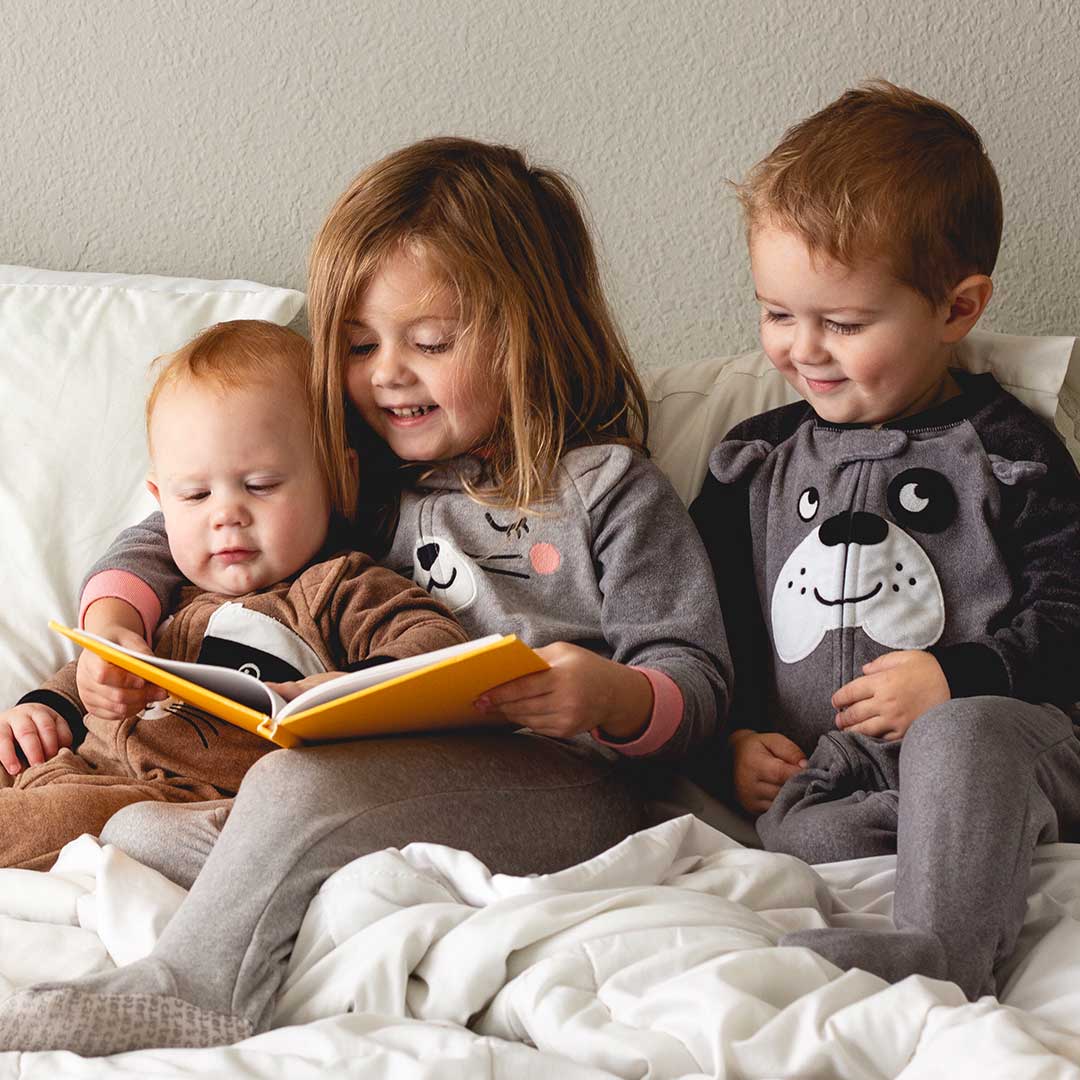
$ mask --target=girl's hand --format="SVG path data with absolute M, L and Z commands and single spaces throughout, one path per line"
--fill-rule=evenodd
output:
M 276 682 L 267 682 L 266 685 L 277 693 L 286 701 L 291 701 L 301 693 L 315 686 L 339 677 L 345 673 L 339 672 L 328 672 L 313 675 L 297 681 Z
M 510 723 L 521 724 L 540 734 L 565 738 L 600 727 L 606 735 L 618 738 L 634 737 L 647 727 L 653 707 L 652 687 L 644 674 L 624 665 L 600 657 L 588 650 L 565 642 L 558 642 L 536 650 L 551 666 L 549 670 L 524 676 L 493 688 L 475 702 L 481 712 L 500 711 Z
M 105 719 L 119 722 L 142 711 L 149 702 L 163 700 L 168 696 L 167 692 L 143 679 L 112 664 L 88 650 L 83 650 L 77 662 L 76 683 L 79 697 L 86 712 Z M 151 654 L 151 649 L 141 635 L 123 626 L 109 626 L 91 631 L 135 652 Z
M 951 694 L 946 677 L 935 657 L 922 650 L 904 650 L 885 654 L 862 667 L 864 675 L 844 685 L 833 695 L 832 704 L 837 709 L 836 726 L 846 731 L 858 732 L 892 741 L 902 738 L 916 718 L 933 706 L 950 700 Z
M 54 756 L 61 747 L 69 747 L 72 743 L 72 734 L 66 720 L 53 709 L 40 703 L 28 703 L 0 712 L 0 763 L 9 775 L 14 776 L 24 769 L 16 754 L 16 746 L 20 747 L 30 765 L 40 764 Z
M 741 729 L 732 733 L 728 741 L 733 755 L 735 794 L 741 806 L 749 813 L 758 815 L 768 810 L 783 784 L 807 766 L 807 759 L 800 747 L 791 740 L 777 732 L 759 733 L 749 729 Z

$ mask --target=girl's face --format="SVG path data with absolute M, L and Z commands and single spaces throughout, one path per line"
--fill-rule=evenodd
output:
M 501 397 L 491 378 L 484 375 L 470 357 L 460 337 L 459 316 L 454 298 L 419 255 L 402 252 L 388 259 L 371 281 L 346 326 L 349 339 L 349 354 L 345 378 L 348 395 L 366 422 L 401 459 L 416 461 L 443 460 L 472 450 L 486 440 L 495 426 Z

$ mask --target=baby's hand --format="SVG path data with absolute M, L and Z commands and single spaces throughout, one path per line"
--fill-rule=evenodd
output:
M 510 723 L 521 724 L 540 734 L 566 739 L 599 726 L 609 737 L 626 738 L 638 734 L 647 726 L 653 707 L 652 688 L 645 674 L 617 662 L 605 659 L 586 649 L 564 642 L 558 642 L 536 650 L 550 666 L 549 670 L 524 676 L 493 688 L 475 702 L 481 712 L 500 711 Z
M 108 662 L 88 650 L 84 650 L 79 657 L 76 674 L 76 683 L 80 699 L 87 713 L 109 720 L 121 721 L 140 712 L 150 702 L 162 700 L 168 696 L 167 692 Z M 134 651 L 149 654 L 153 652 L 140 635 L 124 627 L 113 627 L 95 631 L 99 635 Z
M 15 706 L 0 713 L 0 762 L 9 775 L 15 776 L 24 768 L 16 753 L 16 746 L 20 747 L 30 765 L 40 764 L 54 756 L 61 747 L 72 745 L 72 734 L 66 720 L 52 708 L 40 703 L 29 703 Z
M 836 723 L 842 730 L 858 732 L 892 741 L 902 738 L 916 718 L 932 707 L 950 699 L 951 695 L 947 680 L 938 661 L 929 653 L 918 649 L 888 653 L 863 666 L 864 675 L 844 685 L 832 696 L 832 704 L 837 710 Z
M 741 729 L 730 736 L 729 743 L 733 756 L 735 794 L 741 806 L 751 814 L 758 815 L 768 810 L 783 784 L 807 766 L 807 760 L 801 748 L 791 740 L 777 732 L 759 733 L 749 729 Z
M 343 672 L 327 672 L 309 676 L 299 681 L 275 682 L 267 682 L 266 685 L 276 692 L 286 701 L 290 701 L 301 693 L 321 683 L 335 679 L 341 676 Z

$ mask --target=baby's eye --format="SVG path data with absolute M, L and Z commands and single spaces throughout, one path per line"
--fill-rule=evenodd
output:
M 842 323 L 831 320 L 825 320 L 826 327 L 832 332 L 843 335 L 857 334 L 863 328 L 863 324 L 854 323 L 852 324 Z
M 256 494 L 267 494 L 280 486 L 280 482 L 250 482 L 245 485 L 249 492 Z
M 178 497 L 181 502 L 187 502 L 194 503 L 199 502 L 208 497 L 210 491 L 200 490 L 202 491 L 181 492 Z
M 785 312 L 772 311 L 768 309 L 763 309 L 761 318 L 763 322 L 779 322 L 790 318 L 789 314 Z

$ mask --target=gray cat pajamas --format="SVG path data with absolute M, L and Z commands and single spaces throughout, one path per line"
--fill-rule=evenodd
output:
M 384 564 L 404 572 L 452 609 L 472 637 L 495 631 L 515 632 L 534 647 L 566 640 L 643 671 L 654 687 L 654 717 L 642 736 L 616 746 L 585 736 L 568 743 L 526 733 L 463 734 L 375 740 L 274 752 L 261 759 L 245 777 L 231 811 L 216 803 L 200 814 L 130 814 L 114 820 L 102 835 L 191 889 L 148 959 L 71 984 L 23 990 L 0 1003 L 0 1049 L 71 1049 L 88 1056 L 150 1046 L 201 1046 L 232 1041 L 269 1026 L 273 1003 L 307 905 L 329 875 L 354 858 L 385 847 L 426 840 L 470 850 L 497 872 L 552 872 L 597 854 L 645 824 L 631 759 L 682 757 L 710 740 L 727 705 L 730 664 L 708 559 L 677 495 L 656 467 L 623 446 L 601 446 L 572 451 L 562 458 L 555 497 L 537 515 L 500 514 L 472 500 L 462 488 L 462 473 L 477 479 L 478 462 L 465 458 L 425 478 L 423 487 L 405 493 L 393 549 Z M 157 516 L 121 539 L 106 565 L 126 566 L 154 586 L 166 611 L 176 578 Z
M 1011 952 L 1023 921 L 1029 869 L 1035 844 L 1080 836 L 1080 738 L 1068 711 L 1080 693 L 1080 481 L 1065 448 L 1043 424 L 988 376 L 955 374 L 963 393 L 930 411 L 876 428 L 823 423 L 804 402 L 755 417 L 736 428 L 711 456 L 711 474 L 692 510 L 713 562 L 738 679 L 731 726 L 784 733 L 808 754 L 809 766 L 787 782 L 756 826 L 765 846 L 813 863 L 897 852 L 894 934 L 826 928 L 787 935 L 783 944 L 810 946 L 842 967 L 859 966 L 894 981 L 914 972 L 955 980 L 970 998 L 994 990 L 993 967 Z M 953 698 L 920 716 L 898 743 L 837 729 L 831 695 L 879 654 L 923 648 L 938 658 Z

